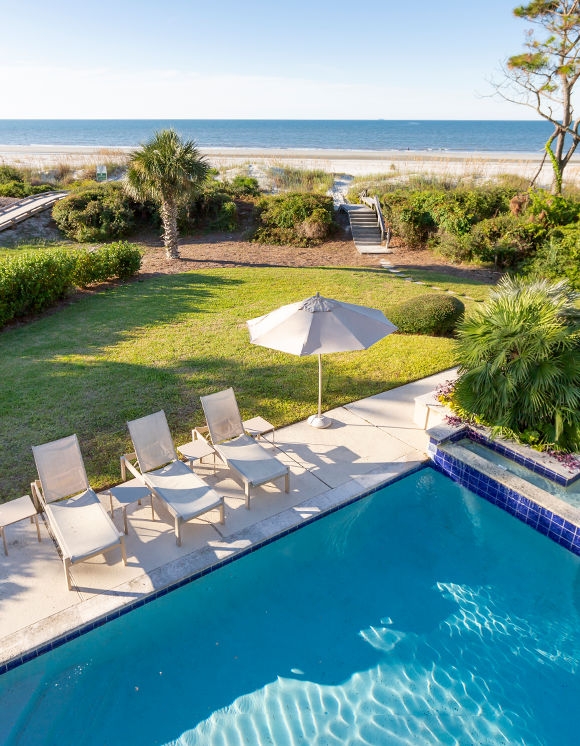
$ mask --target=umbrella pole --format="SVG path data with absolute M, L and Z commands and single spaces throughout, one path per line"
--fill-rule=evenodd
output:
M 322 409 L 322 370 L 321 355 L 319 352 L 318 357 L 318 367 L 319 375 L 318 373 L 319 382 L 318 405 L 318 417 L 321 418 L 322 416 L 321 407 Z
M 319 352 L 318 356 L 319 378 L 318 408 L 318 414 L 310 416 L 308 419 L 308 424 L 316 428 L 324 428 L 329 427 L 332 423 L 331 419 L 322 415 L 322 368 L 321 355 Z

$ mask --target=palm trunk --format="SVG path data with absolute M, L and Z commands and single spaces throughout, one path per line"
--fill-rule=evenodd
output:
M 160 210 L 163 227 L 163 237 L 166 254 L 167 259 L 180 259 L 178 240 L 177 217 L 178 212 L 176 203 L 172 200 L 163 200 L 160 206 Z

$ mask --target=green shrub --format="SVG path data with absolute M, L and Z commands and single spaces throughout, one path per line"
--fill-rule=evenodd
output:
M 120 241 L 94 249 L 80 251 L 76 253 L 77 260 L 75 270 L 72 278 L 73 284 L 79 287 L 84 287 L 92 283 L 105 281 L 116 278 L 127 279 L 138 271 L 141 265 L 142 255 L 138 247 L 125 241 Z
M 438 252 L 447 259 L 458 262 L 475 260 L 487 263 L 492 262 L 497 266 L 503 268 L 516 266 L 533 253 L 546 237 L 548 232 L 544 225 L 530 222 L 523 218 L 507 213 L 479 221 L 471 229 L 469 233 L 459 235 L 442 231 L 438 235 Z
M 381 197 L 381 204 L 386 219 L 392 228 L 394 234 L 400 238 L 411 248 L 419 248 L 425 245 L 430 235 L 436 231 L 437 226 L 429 210 L 425 208 L 425 192 L 415 192 L 399 189 Z
M 53 191 L 54 187 L 48 184 L 36 185 L 21 181 L 12 181 L 4 183 L 0 183 L 0 196 L 5 197 L 24 198 L 29 196 L 43 193 Z
M 51 191 L 55 188 L 53 184 L 32 184 L 30 180 L 30 172 L 25 170 L 6 165 L 0 165 L 0 196 L 5 197 L 24 198 L 33 195 Z
M 82 287 L 91 283 L 117 278 L 125 279 L 137 272 L 141 264 L 141 253 L 137 247 L 126 242 L 118 242 L 94 250 L 77 252 L 59 249 L 24 252 L 0 264 L 0 326 L 23 315 L 42 311 L 64 298 L 76 286 Z
M 553 226 L 563 226 L 577 221 L 580 215 L 580 202 L 572 197 L 566 197 L 562 195 L 554 195 L 543 190 L 529 190 L 529 203 L 526 212 L 541 220 Z
M 258 225 L 254 236 L 254 240 L 270 243 L 308 246 L 317 244 L 330 234 L 333 224 L 333 205 L 332 198 L 322 195 L 302 193 L 291 193 L 261 198 L 257 204 L 257 215 Z
M 515 192 L 513 188 L 493 186 L 488 186 L 477 189 L 461 186 L 452 188 L 439 185 L 420 189 L 410 189 L 392 188 L 379 195 L 385 215 L 395 234 L 412 248 L 423 247 L 432 237 L 443 236 L 461 237 L 468 234 L 473 226 L 480 221 L 509 211 L 509 201 Z M 463 242 L 450 240 L 449 251 L 456 256 L 464 253 Z
M 134 205 L 131 199 L 125 194 L 121 185 L 117 183 L 108 183 L 76 192 L 59 201 L 53 208 L 52 215 L 58 227 L 67 237 L 80 242 L 94 242 L 118 238 L 128 234 L 134 226 Z
M 566 279 L 575 289 L 580 290 L 580 224 L 576 223 L 565 227 L 554 229 L 551 238 L 540 247 L 533 258 L 525 267 L 526 273 L 555 280 Z
M 505 277 L 486 303 L 467 314 L 459 325 L 457 349 L 461 372 L 453 393 L 453 400 L 459 408 L 472 414 L 485 424 L 512 437 L 529 439 L 530 432 L 537 433 L 537 444 L 547 447 L 553 446 L 572 451 L 580 449 L 580 335 L 578 321 L 577 297 L 564 282 L 552 284 L 546 281 L 529 282 Z
M 186 232 L 196 227 L 203 228 L 207 230 L 226 231 L 237 230 L 237 209 L 231 195 L 226 191 L 224 185 L 216 181 L 207 181 L 193 201 L 184 207 L 180 216 L 179 225 L 180 231 Z
M 26 252 L 0 264 L 0 325 L 5 325 L 8 321 L 23 315 L 40 311 L 50 306 L 67 295 L 73 285 L 72 280 L 77 260 L 73 253 L 62 250 L 52 250 L 50 251 Z
M 389 318 L 398 328 L 400 332 L 410 334 L 419 334 L 437 336 L 449 335 L 453 332 L 459 319 L 464 312 L 464 304 L 456 296 L 437 294 L 426 294 L 401 303 L 389 312 Z
M 229 190 L 233 196 L 238 198 L 243 197 L 256 197 L 260 195 L 260 190 L 258 180 L 252 177 L 239 175 L 234 178 L 229 186 Z
M 21 171 L 14 167 L 7 165 L 0 165 L 0 184 L 5 184 L 15 182 L 24 182 L 24 177 Z

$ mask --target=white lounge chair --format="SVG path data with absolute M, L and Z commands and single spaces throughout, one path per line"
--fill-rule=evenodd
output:
M 127 468 L 150 489 L 152 493 L 164 502 L 175 520 L 175 532 L 177 545 L 181 546 L 181 524 L 217 508 L 220 513 L 220 523 L 224 524 L 224 498 L 220 496 L 185 464 L 178 459 L 173 443 L 164 411 L 159 412 L 128 422 L 128 426 L 136 454 L 128 454 L 122 457 L 121 462 Z M 131 458 L 136 458 L 139 470 L 131 463 Z
M 243 484 L 246 500 L 246 508 L 250 508 L 250 488 L 272 482 L 280 477 L 285 477 L 285 492 L 289 492 L 289 469 L 245 432 L 233 389 L 230 388 L 220 392 L 200 397 L 211 439 L 214 447 L 221 458 Z
M 67 585 L 71 590 L 70 566 L 117 547 L 121 548 L 123 563 L 127 563 L 124 536 L 116 527 L 89 484 L 76 434 L 65 438 L 32 448 L 39 477 L 31 486 L 36 501 L 43 509 L 62 554 Z

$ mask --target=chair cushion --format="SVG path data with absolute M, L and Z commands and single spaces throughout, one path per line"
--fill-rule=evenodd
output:
M 269 482 L 288 473 L 288 467 L 282 463 L 248 435 L 242 435 L 235 439 L 215 446 L 220 455 L 233 470 L 239 473 L 246 482 L 256 486 Z
M 49 522 L 65 557 L 70 559 L 72 563 L 101 552 L 115 545 L 120 543 L 121 535 L 100 502 L 94 490 L 90 489 L 82 493 L 66 500 L 46 504 L 45 511 Z
M 143 474 L 144 481 L 160 498 L 164 500 L 172 513 L 186 521 L 219 506 L 222 502 L 221 496 L 199 477 L 195 474 L 182 461 L 175 461 L 157 470 Z

